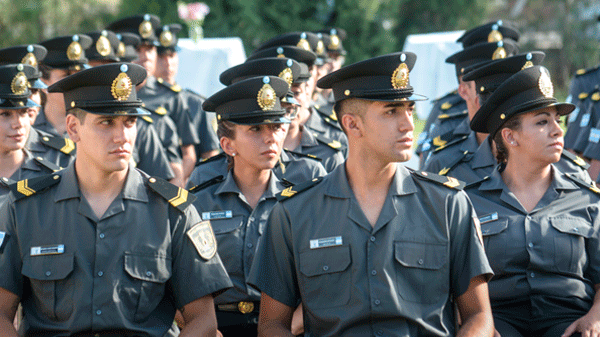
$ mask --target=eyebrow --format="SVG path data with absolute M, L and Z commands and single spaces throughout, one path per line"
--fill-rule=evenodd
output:
M 547 111 L 541 111 L 537 113 L 533 116 L 538 116 L 544 114 L 548 116 L 550 116 L 550 113 Z
M 408 106 L 408 107 L 412 107 L 416 104 L 415 103 L 414 101 L 410 101 L 408 102 L 391 102 L 384 105 L 385 108 L 396 107 L 400 106 L 404 106 L 405 103 L 409 103 Z

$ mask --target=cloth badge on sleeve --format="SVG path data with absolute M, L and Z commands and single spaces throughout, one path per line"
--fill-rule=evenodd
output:
M 30 256 L 37 256 L 50 255 L 63 254 L 64 252 L 64 245 L 60 244 L 62 245 L 56 245 L 39 247 L 31 247 L 30 252 Z
M 232 218 L 232 211 L 230 210 L 222 210 L 224 211 L 219 211 L 203 212 L 202 215 L 202 220 L 212 220 L 221 219 Z
M 583 115 L 581 120 L 580 123 L 580 127 L 585 127 L 589 124 L 590 118 L 590 113 L 586 113 L 588 114 Z
M 337 237 L 332 237 L 317 239 L 310 240 L 310 249 L 315 249 L 334 246 L 339 246 L 343 244 L 341 236 L 335 236 Z
M 568 120 L 569 123 L 572 123 L 576 121 L 578 114 L 580 110 L 579 107 L 576 107 L 574 111 L 569 115 Z
M 498 220 L 498 214 L 499 213 L 495 212 L 493 213 L 479 217 L 479 220 L 480 224 L 483 224 L 497 220 Z
M 595 128 L 591 128 L 590 135 L 588 141 L 594 143 L 598 143 L 600 140 L 600 129 Z
M 217 251 L 217 245 L 216 240 L 210 221 L 206 220 L 199 223 L 189 230 L 188 229 L 187 235 L 190 239 L 194 245 L 197 251 L 202 258 L 206 260 L 210 260 L 214 256 Z

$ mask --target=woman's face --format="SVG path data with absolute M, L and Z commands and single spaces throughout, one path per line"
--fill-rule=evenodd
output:
M 0 150 L 4 153 L 23 149 L 25 145 L 30 129 L 30 120 L 27 109 L 23 108 L 24 109 L 0 109 Z
M 521 126 L 516 130 L 511 130 L 512 138 L 504 137 L 504 141 L 509 149 L 509 161 L 513 155 L 521 155 L 533 161 L 550 164 L 559 161 L 564 147 L 564 133 L 560 126 L 561 120 L 555 108 L 547 107 L 521 115 Z
M 262 125 L 235 125 L 235 135 L 234 139 L 228 139 L 227 152 L 230 156 L 235 152 L 234 161 L 234 167 L 240 165 L 244 165 L 252 167 L 258 170 L 269 170 L 275 167 L 279 159 L 283 146 L 287 130 L 283 124 L 266 124 Z

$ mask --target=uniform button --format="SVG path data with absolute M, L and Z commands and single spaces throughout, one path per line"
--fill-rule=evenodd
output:
M 534 278 L 535 276 L 535 274 L 533 272 L 530 274 L 531 278 Z
M 253 246 L 253 244 L 252 243 L 248 243 L 247 246 L 248 248 L 252 248 Z
M 374 277 L 377 273 L 376 270 L 372 270 L 371 273 Z
M 529 248 L 533 248 L 534 244 L 533 246 L 533 243 L 530 242 L 528 245 Z
M 105 235 L 106 234 L 103 233 L 99 234 L 99 238 L 102 239 L 106 238 L 105 237 Z
M 377 299 L 373 302 L 377 305 L 379 305 L 381 303 L 380 300 Z
M 97 275 L 100 277 L 104 276 L 103 275 L 103 272 L 101 271 L 99 271 Z
M 527 221 L 528 220 L 531 220 L 532 219 L 531 216 L 527 215 L 529 216 L 526 216 Z
M 146 272 L 146 276 L 150 277 L 151 275 L 152 277 L 152 272 L 148 271 Z
M 373 236 L 370 238 L 371 242 L 375 242 L 376 238 Z
M 574 228 L 573 229 L 574 232 L 578 232 L 580 230 L 576 227 Z
M 48 271 L 44 274 L 48 277 L 51 276 L 51 271 Z
M 323 265 L 323 270 L 326 271 L 330 270 L 329 269 L 329 267 L 325 265 L 324 267 Z
M 97 310 L 96 312 L 96 316 L 97 314 L 98 316 L 102 314 L 102 311 L 101 310 Z
M 419 259 L 418 262 L 419 265 L 422 265 L 424 263 L 423 259 Z

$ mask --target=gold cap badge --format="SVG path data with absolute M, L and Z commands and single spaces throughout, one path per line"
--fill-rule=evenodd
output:
M 538 81 L 538 85 L 542 94 L 547 98 L 553 98 L 553 85 L 547 69 L 546 68 L 542 68 L 540 69 L 541 75 Z
M 300 37 L 300 39 L 298 43 L 297 42 L 297 47 L 301 48 L 305 50 L 312 51 L 309 42 L 307 41 L 307 37 L 306 33 L 303 32 Z
M 317 44 L 316 50 L 315 52 L 320 55 L 324 54 L 325 52 L 325 48 L 324 44 L 322 40 L 322 34 L 320 33 L 317 35 L 319 36 L 319 40 Z
M 396 69 L 392 75 L 391 81 L 394 89 L 402 89 L 406 88 L 409 82 L 409 71 L 408 66 L 404 62 L 406 59 L 406 55 L 402 53 L 401 58 L 401 64 Z
M 120 42 L 117 48 L 117 56 L 120 57 L 121 57 L 125 56 L 126 48 L 125 49 L 125 44 L 122 42 Z
M 26 75 L 22 72 L 23 68 L 24 67 L 20 64 L 16 67 L 19 71 L 15 76 L 12 81 L 11 84 L 11 90 L 13 94 L 20 95 L 24 94 L 27 91 L 28 87 L 28 83 L 29 85 Z
M 502 40 L 503 39 L 503 35 L 499 32 L 499 26 L 503 24 L 502 23 L 500 20 L 498 23 L 493 25 L 492 27 L 492 31 L 489 33 L 488 38 L 488 42 L 490 43 L 494 42 L 498 42 Z
M 290 59 L 286 62 L 287 68 L 280 72 L 278 76 L 287 82 L 289 86 L 292 86 L 293 80 L 293 72 L 291 68 L 289 68 L 293 65 L 293 61 Z
M 141 37 L 145 39 L 149 38 L 152 34 L 152 25 L 150 21 L 150 15 L 146 14 L 145 13 L 144 20 L 139 26 L 139 30 L 138 28 Z
M 337 31 L 334 29 L 331 30 L 330 39 L 330 44 L 329 42 L 328 48 L 332 50 L 335 50 L 339 49 L 340 45 L 340 39 L 337 34 Z
M 125 63 L 120 67 L 121 73 L 115 79 L 112 83 L 111 88 L 111 92 L 113 96 L 116 100 L 121 101 L 127 100 L 131 93 L 133 85 L 131 80 L 127 74 L 128 67 Z
M 492 60 L 494 60 L 503 59 L 507 57 L 507 53 L 504 47 L 503 46 L 503 41 L 499 41 L 497 45 L 498 47 L 494 52 L 492 56 Z
M 67 58 L 70 60 L 79 60 L 82 56 L 83 52 L 83 48 L 82 47 L 79 43 L 79 39 L 78 35 L 74 35 L 73 38 L 73 42 L 68 46 L 67 51 Z
M 102 34 L 98 39 L 96 43 L 96 49 L 98 53 L 102 56 L 106 56 L 110 54 L 111 50 L 111 47 L 110 42 L 106 36 L 107 35 L 106 31 L 102 31 Z
M 276 101 L 276 94 L 274 89 L 269 85 L 270 81 L 269 77 L 264 76 L 263 81 L 264 85 L 262 87 L 259 91 L 257 97 L 257 102 L 263 111 L 269 110 L 275 107 Z
M 21 61 L 22 64 L 26 64 L 31 66 L 36 67 L 38 66 L 38 62 L 37 59 L 33 53 L 34 49 L 35 48 L 31 45 L 30 44 L 27 48 L 27 52 L 28 52 L 23 58 Z
M 521 69 L 522 70 L 529 68 L 534 66 L 534 65 L 531 60 L 532 58 L 532 54 L 530 53 L 529 52 L 526 56 L 526 60 L 527 60 Z
M 168 26 L 164 26 L 163 28 L 163 32 L 161 34 L 159 39 L 162 47 L 168 47 L 172 45 L 174 41 L 173 35 L 170 31 Z

